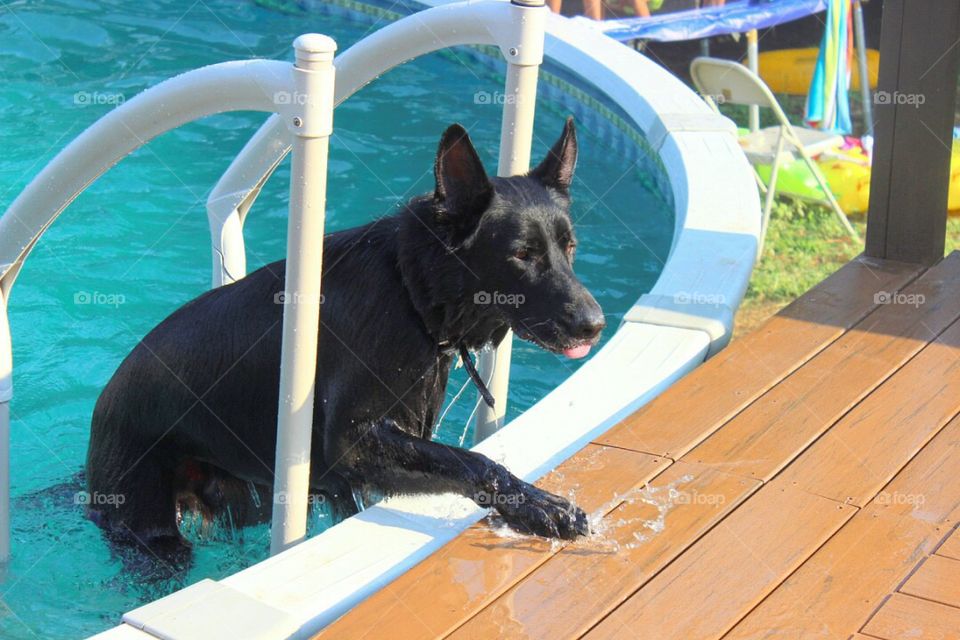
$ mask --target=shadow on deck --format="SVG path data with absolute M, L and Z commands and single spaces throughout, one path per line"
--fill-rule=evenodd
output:
M 474 526 L 323 631 L 317 638 L 684 638 L 957 638 L 960 633 L 960 533 L 955 532 L 960 501 L 960 255 L 956 252 L 932 268 L 862 258 L 849 264 L 757 329 L 743 337 L 559 467 L 539 484 L 574 498 L 597 519 L 598 535 L 568 545 L 527 537 L 505 537 L 486 522 Z

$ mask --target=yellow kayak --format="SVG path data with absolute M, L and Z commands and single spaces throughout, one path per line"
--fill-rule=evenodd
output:
M 806 95 L 809 89 L 819 50 L 815 48 L 804 48 L 802 49 L 789 49 L 761 52 L 758 57 L 758 67 L 759 75 L 774 93 L 780 93 L 798 95 Z M 868 74 L 871 88 L 876 88 L 879 64 L 879 51 L 868 48 L 867 53 Z M 851 90 L 860 90 L 858 65 L 852 63 Z

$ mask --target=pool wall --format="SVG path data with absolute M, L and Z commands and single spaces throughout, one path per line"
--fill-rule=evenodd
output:
M 635 134 L 640 153 L 652 153 L 664 169 L 676 211 L 674 241 L 663 272 L 653 289 L 637 299 L 614 336 L 594 357 L 536 405 L 473 449 L 501 462 L 520 477 L 533 482 L 675 382 L 728 342 L 735 310 L 742 298 L 755 258 L 760 222 L 760 202 L 750 168 L 737 143 L 733 123 L 711 111 L 697 95 L 659 66 L 633 50 L 571 20 L 551 14 L 547 24 L 546 55 L 558 78 L 588 79 L 603 105 Z M 124 623 L 97 638 L 202 637 L 212 635 L 242 637 L 308 637 L 442 546 L 488 512 L 467 499 L 446 495 L 390 498 L 287 551 L 219 581 L 206 580 L 124 615 Z M 444 3 L 404 1 L 391 7 L 410 13 Z M 303 32 L 312 30 L 307 18 Z

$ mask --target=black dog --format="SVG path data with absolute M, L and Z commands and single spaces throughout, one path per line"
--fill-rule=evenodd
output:
M 372 489 L 385 494 L 454 492 L 495 508 L 512 528 L 541 535 L 570 539 L 588 531 L 585 513 L 567 501 L 524 482 L 482 455 L 430 441 L 453 359 L 460 348 L 475 350 L 500 341 L 509 328 L 547 350 L 581 358 L 597 340 L 606 323 L 600 307 L 571 270 L 576 244 L 569 214 L 569 191 L 578 151 L 572 118 L 544 161 L 525 176 L 489 179 L 464 128 L 454 124 L 443 134 L 435 164 L 436 192 L 410 200 L 399 214 L 325 237 L 322 324 L 318 358 L 310 489 L 352 514 L 352 489 Z M 187 303 L 151 331 L 124 360 L 95 405 L 87 467 L 91 517 L 113 535 L 145 542 L 159 549 L 184 548 L 177 522 L 182 509 L 198 509 L 207 517 L 229 512 L 233 523 L 244 524 L 269 518 L 276 439 L 284 263 L 278 261 Z

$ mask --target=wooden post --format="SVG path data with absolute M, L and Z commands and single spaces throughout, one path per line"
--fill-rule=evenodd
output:
M 866 254 L 873 257 L 923 264 L 934 264 L 944 256 L 946 215 L 960 45 L 960 2 L 935 0 L 884 0 L 880 49 L 881 53 L 878 87 L 875 97 L 877 119 L 872 172 L 866 244 Z

